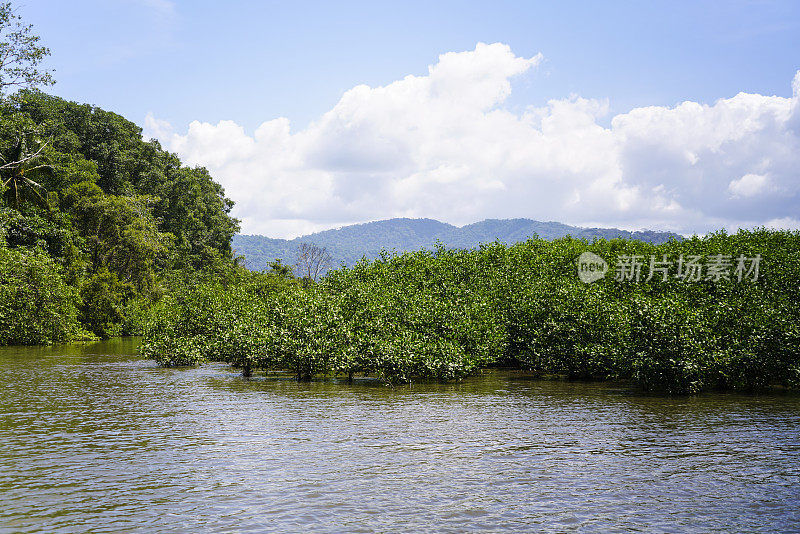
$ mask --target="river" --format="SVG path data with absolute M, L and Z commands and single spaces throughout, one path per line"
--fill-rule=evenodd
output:
M 796 394 L 706 394 L 689 397 L 649 396 L 623 385 L 533 380 L 518 372 L 494 371 L 455 384 L 428 384 L 390 387 L 367 382 L 316 381 L 304 384 L 288 379 L 246 379 L 222 364 L 193 369 L 163 369 L 136 355 L 136 339 L 128 338 L 82 346 L 0 348 L 0 531 L 5 532 L 462 532 L 466 531 L 515 532 L 800 532 L 800 396 Z

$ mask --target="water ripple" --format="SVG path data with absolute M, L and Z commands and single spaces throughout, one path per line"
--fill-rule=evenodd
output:
M 4 370 L 0 403 L 0 530 L 4 532 L 238 531 L 245 532 L 393 532 L 534 531 L 557 532 L 783 532 L 800 530 L 800 397 L 793 395 L 705 395 L 688 398 L 649 397 L 615 385 L 530 381 L 520 374 L 496 372 L 455 384 L 428 384 L 389 388 L 370 383 L 296 382 L 285 380 L 245 380 L 221 365 L 194 369 L 161 369 L 135 356 L 132 340 L 79 347 L 0 350 Z

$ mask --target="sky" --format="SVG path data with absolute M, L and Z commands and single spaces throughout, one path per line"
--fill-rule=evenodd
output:
M 145 138 L 154 138 L 188 164 L 206 166 L 236 204 L 233 214 L 242 220 L 242 233 L 288 238 L 342 225 L 396 217 L 429 217 L 461 226 L 487 218 L 527 218 L 587 226 L 667 230 L 688 234 L 761 225 L 800 229 L 800 2 L 743 1 L 643 2 L 242 2 L 146 0 L 31 1 L 14 3 L 52 52 L 48 62 L 58 83 L 47 91 L 70 100 L 90 103 L 118 113 L 141 126 Z

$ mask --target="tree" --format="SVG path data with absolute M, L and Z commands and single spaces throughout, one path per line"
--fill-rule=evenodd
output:
M 86 280 L 80 289 L 81 300 L 82 304 L 79 309 L 79 317 L 83 326 L 99 337 L 104 338 L 120 335 L 125 317 L 124 310 L 125 304 L 135 295 L 135 288 L 129 283 L 120 281 L 117 275 L 103 266 L 96 273 Z
M 0 239 L 0 345 L 15 344 L 44 344 L 68 341 L 81 335 L 81 328 L 77 321 L 77 305 L 79 298 L 76 290 L 64 281 L 60 266 L 41 249 L 8 249 Z
M 202 270 L 216 267 L 232 260 L 231 238 L 239 229 L 239 221 L 229 215 L 234 203 L 225 196 L 224 190 L 203 167 L 190 168 L 183 166 L 177 156 L 162 149 L 157 141 L 143 142 L 141 128 L 120 116 L 93 106 L 71 102 L 33 90 L 22 90 L 5 101 L 3 113 L 10 116 L 15 113 L 27 116 L 50 141 L 43 158 L 56 169 L 55 176 L 46 176 L 42 183 L 49 191 L 60 193 L 65 188 L 83 181 L 94 181 L 103 193 L 121 196 L 136 194 L 156 197 L 152 210 L 160 232 L 175 235 L 175 246 L 180 252 L 179 264 Z M 11 150 L 15 133 L 10 124 L 2 133 L 8 147 L 4 149 L 3 154 Z
M 53 173 L 53 167 L 38 161 L 48 143 L 40 139 L 38 129 L 34 127 L 25 127 L 20 125 L 12 138 L 10 149 L 6 154 L 0 153 L 0 174 L 5 191 L 6 203 L 18 210 L 20 201 L 32 200 L 42 205 L 47 205 L 47 192 L 38 180 L 40 175 L 44 173 Z
M 153 213 L 160 222 L 160 230 L 175 235 L 177 248 L 182 251 L 180 260 L 184 265 L 203 270 L 213 270 L 226 260 L 232 259 L 231 239 L 239 229 L 239 221 L 229 215 L 234 203 L 224 196 L 224 189 L 213 180 L 205 167 L 167 169 L 159 185 L 152 190 L 142 187 L 143 192 L 160 198 L 153 207 Z
M 300 277 L 304 277 L 312 280 L 317 281 L 318 277 L 326 271 L 330 265 L 332 258 L 328 253 L 325 247 L 320 247 L 314 244 L 308 243 L 301 243 L 299 246 L 296 267 Z
M 282 278 L 292 278 L 293 276 L 292 270 L 290 266 L 283 264 L 281 259 L 279 258 L 269 264 L 270 270 L 268 272 Z
M 241 270 L 232 257 L 231 238 L 239 229 L 239 221 L 229 215 L 233 204 L 205 168 L 186 168 L 177 156 L 162 149 L 157 141 L 143 142 L 141 128 L 120 116 L 89 105 L 71 102 L 25 87 L 10 95 L 2 93 L 6 47 L 0 49 L 0 198 L 0 234 L 0 298 L 0 344 L 56 342 L 87 335 L 79 323 L 100 337 L 137 332 L 146 309 L 183 278 L 194 284 L 199 278 L 232 282 Z M 268 293 L 287 282 L 271 274 L 253 292 Z M 0 2 L 0 42 L 3 38 L 2 16 L 8 15 L 8 5 Z M 65 286 L 70 294 L 62 295 Z
M 40 37 L 32 33 L 33 25 L 25 25 L 21 22 L 21 18 L 12 7 L 10 2 L 0 4 L 0 93 L 11 87 L 34 87 L 42 85 L 51 85 L 55 83 L 49 70 L 40 70 L 39 65 L 46 56 L 50 55 L 50 51 L 47 47 L 39 46 Z
M 172 235 L 160 233 L 150 211 L 154 199 L 146 196 L 135 196 L 125 197 L 110 195 L 98 195 L 82 198 L 73 208 L 74 224 L 85 239 L 91 262 L 95 269 L 108 268 L 120 281 L 132 284 L 138 292 L 147 294 L 154 289 L 157 270 L 164 267 L 161 263 L 168 260 L 168 251 L 172 239 Z

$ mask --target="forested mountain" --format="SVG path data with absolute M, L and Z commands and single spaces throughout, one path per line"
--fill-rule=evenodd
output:
M 682 239 L 678 234 L 645 230 L 632 232 L 610 228 L 589 228 L 577 227 L 555 222 L 542 222 L 529 219 L 490 219 L 460 227 L 430 219 L 395 218 L 386 220 L 347 226 L 337 229 L 324 231 L 290 240 L 276 239 L 258 235 L 236 235 L 233 239 L 234 254 L 245 256 L 245 266 L 253 270 L 265 270 L 276 258 L 289 265 L 294 265 L 300 243 L 311 243 L 325 248 L 332 257 L 332 267 L 342 264 L 352 266 L 364 256 L 370 259 L 378 256 L 382 250 L 410 251 L 433 248 L 438 241 L 447 247 L 456 248 L 472 248 L 481 243 L 501 242 L 511 244 L 523 241 L 534 236 L 550 240 L 568 235 L 590 241 L 599 238 L 609 239 L 619 237 L 659 244 L 674 239 Z
M 81 336 L 81 331 L 103 337 L 126 332 L 126 321 L 163 292 L 165 279 L 177 273 L 222 271 L 232 265 L 230 240 L 238 229 L 238 221 L 228 215 L 233 204 L 205 169 L 184 167 L 177 156 L 162 149 L 157 141 L 143 141 L 141 128 L 118 115 L 89 105 L 71 102 L 33 90 L 23 90 L 0 100 L 0 192 L 3 198 L 0 212 L 0 344 L 57 342 Z

